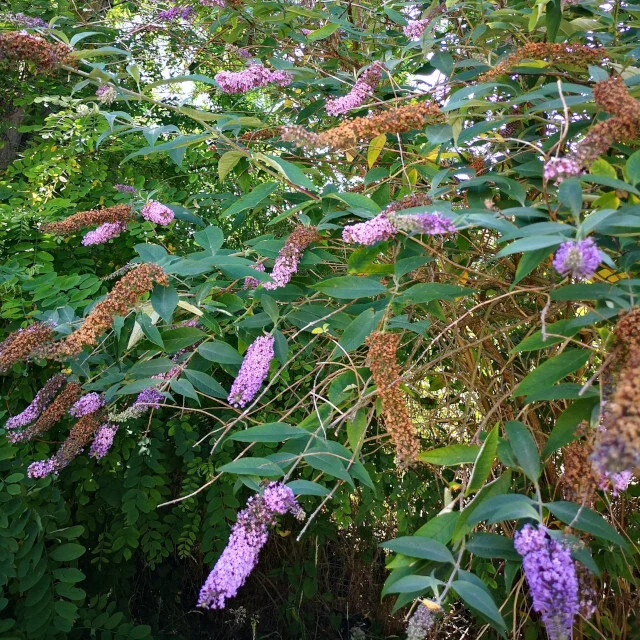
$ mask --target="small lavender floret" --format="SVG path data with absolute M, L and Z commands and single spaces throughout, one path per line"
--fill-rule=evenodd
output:
M 245 509 L 240 512 L 232 529 L 228 544 L 207 578 L 200 592 L 197 607 L 209 609 L 224 609 L 227 599 L 235 597 L 258 562 L 260 551 L 268 539 L 268 529 L 276 523 L 276 516 L 291 512 L 299 519 L 304 518 L 304 513 L 298 504 L 292 490 L 279 482 L 272 482 L 265 489 L 262 495 L 255 495 L 249 498 Z
M 164 395 L 156 389 L 152 387 L 149 387 L 140 392 L 133 405 L 133 407 L 140 411 L 142 413 L 152 408 L 155 409 L 160 409 L 160 402 L 164 401 Z
M 121 184 L 116 184 L 114 185 L 113 185 L 116 190 L 123 193 L 135 194 L 137 191 L 135 187 L 129 185 Z
M 570 640 L 574 619 L 579 610 L 578 582 L 576 572 L 576 568 L 569 549 L 563 544 L 551 538 L 543 526 L 534 527 L 527 523 L 514 537 L 514 547 L 523 558 L 523 568 L 533 603 L 534 610 L 540 614 L 550 640 Z
M 95 392 L 86 394 L 76 401 L 74 405 L 69 410 L 69 414 L 77 418 L 93 413 L 104 406 L 104 401 L 101 395 Z
M 259 336 L 248 348 L 238 374 L 231 388 L 227 401 L 233 406 L 242 408 L 251 401 L 268 375 L 269 365 L 274 356 L 274 336 Z
M 423 213 L 412 215 L 392 215 L 388 218 L 397 229 L 409 232 L 416 232 L 421 234 L 434 235 L 442 235 L 456 232 L 455 224 L 448 218 L 437 212 L 432 213 Z
M 578 161 L 570 157 L 565 157 L 561 158 L 552 158 L 544 165 L 543 172 L 543 178 L 548 181 L 555 180 L 557 184 L 566 178 L 579 176 L 582 172 L 582 166 Z
M 261 283 L 261 281 L 251 276 L 245 276 L 244 282 L 243 289 L 254 289 L 258 287 Z M 264 264 L 260 263 L 258 264 L 251 265 L 251 268 L 259 272 L 264 272 L 265 268 Z
M 103 458 L 107 454 L 113 443 L 114 437 L 118 429 L 118 425 L 104 424 L 98 428 L 89 452 L 89 456 L 99 459 Z
M 54 458 L 51 458 L 43 460 L 37 461 L 30 464 L 27 470 L 27 476 L 30 478 L 43 478 L 57 471 L 57 466 Z
M 556 253 L 553 260 L 553 266 L 558 273 L 563 276 L 571 275 L 575 279 L 591 279 L 602 259 L 601 253 L 593 239 L 589 238 L 584 240 L 570 241 L 562 243 Z
M 410 619 L 406 628 L 407 640 L 425 640 L 429 632 L 434 625 L 435 619 L 433 612 L 420 602 L 417 608 Z
M 403 27 L 403 32 L 405 36 L 413 40 L 419 40 L 422 36 L 428 26 L 430 21 L 427 18 L 422 20 L 413 20 L 408 22 L 408 24 Z
M 231 94 L 242 93 L 246 92 L 252 89 L 266 86 L 270 84 L 275 84 L 281 86 L 288 86 L 293 80 L 293 76 L 291 72 L 278 70 L 272 71 L 259 64 L 251 64 L 245 69 L 239 72 L 222 71 L 216 74 L 214 78 L 223 92 Z

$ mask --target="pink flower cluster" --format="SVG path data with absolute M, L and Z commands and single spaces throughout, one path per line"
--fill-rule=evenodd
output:
M 30 478 L 43 478 L 57 471 L 57 466 L 54 458 L 50 458 L 42 460 L 30 464 L 27 470 L 27 476 Z
M 107 222 L 102 224 L 94 230 L 89 232 L 83 237 L 82 242 L 84 246 L 103 244 L 109 240 L 119 236 L 121 232 L 125 231 L 127 228 L 127 222 L 121 222 L 111 223 Z
M 248 348 L 238 374 L 231 388 L 227 401 L 233 406 L 242 408 L 251 401 L 268 375 L 269 365 L 274 356 L 274 336 L 259 336 Z
M 91 392 L 83 396 L 75 402 L 75 403 L 69 410 L 69 414 L 77 418 L 93 413 L 103 406 L 104 406 L 104 401 L 101 395 L 95 392 Z
M 46 384 L 38 392 L 29 406 L 19 414 L 9 418 L 5 425 L 5 429 L 9 430 L 25 426 L 37 419 L 40 415 L 47 407 L 66 380 L 65 376 L 61 374 L 57 374 L 48 380 Z
M 335 116 L 343 114 L 362 105 L 369 96 L 373 95 L 381 77 L 383 67 L 382 63 L 376 61 L 362 74 L 348 94 L 340 98 L 327 100 L 326 106 L 326 110 L 329 115 Z
M 231 94 L 243 93 L 255 88 L 263 87 L 271 84 L 275 84 L 281 86 L 288 86 L 293 80 L 293 76 L 290 72 L 277 70 L 272 71 L 259 64 L 252 64 L 242 71 L 238 72 L 224 71 L 217 73 L 214 78 L 223 92 Z
M 364 222 L 345 226 L 342 233 L 342 237 L 345 242 L 352 244 L 360 244 L 369 246 L 394 237 L 397 232 L 396 227 L 390 222 L 385 213 L 381 213 L 371 219 Z
M 413 20 L 408 22 L 408 24 L 403 27 L 403 32 L 405 36 L 413 40 L 419 40 L 422 36 L 427 28 L 430 22 L 427 18 L 423 20 Z
M 545 163 L 543 170 L 543 178 L 548 181 L 551 180 L 555 180 L 557 184 L 566 178 L 579 176 L 582 172 L 582 165 L 576 160 L 570 157 L 565 157 L 561 158 L 552 158 Z
M 598 486 L 604 491 L 610 491 L 615 498 L 622 492 L 626 491 L 633 477 L 633 472 L 629 470 L 625 470 L 618 473 L 610 472 L 601 469 L 601 479 Z
M 157 16 L 158 20 L 167 21 L 172 21 L 180 18 L 181 19 L 186 20 L 190 17 L 193 12 L 193 7 L 189 6 L 183 6 L 177 5 L 166 10 L 159 12 Z
M 99 459 L 103 458 L 112 446 L 115 435 L 118 429 L 118 425 L 104 424 L 98 428 L 89 452 L 89 456 Z
M 225 0 L 199 0 L 201 5 L 206 6 L 216 6 L 222 8 L 226 7 L 225 6 Z
M 276 523 L 276 516 L 291 512 L 298 518 L 304 518 L 304 513 L 297 502 L 291 489 L 279 482 L 272 482 L 265 489 L 262 495 L 254 495 L 249 499 L 245 508 L 238 515 L 236 523 L 232 527 L 230 538 L 226 547 L 207 578 L 200 592 L 197 606 L 206 609 L 224 609 L 227 599 L 235 597 L 249 575 L 257 565 L 260 551 L 268 539 L 269 528 Z
M 437 212 L 432 213 L 421 213 L 413 215 L 391 215 L 390 219 L 397 229 L 409 232 L 415 232 L 420 234 L 433 235 L 442 235 L 450 233 L 455 233 L 456 229 L 455 224 L 448 218 Z
M 174 219 L 174 212 L 168 207 L 156 201 L 151 200 L 146 203 L 142 209 L 141 214 L 146 220 L 153 222 L 162 226 L 168 225 Z

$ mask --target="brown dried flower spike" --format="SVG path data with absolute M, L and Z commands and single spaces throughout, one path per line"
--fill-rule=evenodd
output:
M 406 468 L 415 462 L 419 449 L 419 442 L 415 428 L 411 420 L 404 396 L 399 387 L 400 383 L 401 370 L 396 360 L 396 354 L 400 339 L 400 335 L 381 332 L 375 332 L 370 334 L 366 341 L 368 348 L 368 363 L 382 403 L 382 407 L 386 429 L 395 445 L 397 453 L 397 463 L 400 468 Z
M 13 364 L 26 359 L 35 353 L 46 344 L 53 340 L 53 331 L 47 324 L 39 323 L 35 323 L 24 329 L 20 329 L 10 334 L 0 346 L 0 374 L 5 373 Z
M 586 69 L 588 65 L 601 61 L 608 56 L 605 49 L 584 45 L 566 43 L 530 42 L 519 48 L 493 68 L 480 76 L 477 81 L 482 82 L 494 79 L 509 72 L 515 66 L 525 60 L 545 60 L 551 65 L 556 66 L 560 64 L 581 67 Z
M 0 61 L 5 59 L 11 62 L 32 62 L 37 73 L 48 72 L 57 66 L 63 64 L 72 64 L 73 62 L 70 57 L 71 49 L 63 43 L 50 43 L 42 37 L 16 31 L 0 32 Z
M 101 334 L 111 326 L 115 317 L 126 315 L 129 311 L 138 301 L 142 295 L 152 290 L 155 283 L 165 286 L 170 285 L 163 269 L 155 264 L 143 263 L 127 273 L 116 283 L 111 291 L 102 302 L 98 303 L 77 330 L 52 347 L 46 355 L 59 358 L 77 355 L 85 345 L 94 345 Z
M 335 150 L 344 150 L 354 147 L 358 142 L 371 139 L 383 133 L 397 134 L 423 128 L 428 123 L 440 121 L 442 117 L 439 107 L 435 103 L 427 102 L 421 102 L 383 111 L 375 112 L 370 115 L 346 121 L 336 127 L 318 134 L 311 132 L 300 126 L 282 127 L 282 140 L 295 142 L 297 146 L 312 148 L 319 148 L 328 147 Z
M 79 212 L 70 216 L 63 220 L 43 225 L 42 230 L 45 232 L 63 236 L 71 234 L 81 229 L 95 225 L 100 225 L 106 223 L 127 223 L 133 218 L 131 206 L 120 204 L 109 207 Z

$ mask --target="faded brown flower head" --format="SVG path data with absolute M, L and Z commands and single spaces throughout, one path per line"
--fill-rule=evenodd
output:
M 429 205 L 432 204 L 432 199 L 424 193 L 414 193 L 406 196 L 397 201 L 392 202 L 384 209 L 384 213 L 388 214 L 419 206 Z
M 43 355 L 59 359 L 76 355 L 81 352 L 84 346 L 96 344 L 98 337 L 106 330 L 111 327 L 116 316 L 124 316 L 139 300 L 141 296 L 152 290 L 156 283 L 166 287 L 170 284 L 163 269 L 155 264 L 143 263 L 125 274 L 115 285 L 104 301 L 97 304 L 78 329 L 64 339 L 44 351 Z
M 36 72 L 47 73 L 57 66 L 63 64 L 74 64 L 70 57 L 71 49 L 63 43 L 51 43 L 39 36 L 17 31 L 0 32 L 0 61 L 5 60 L 12 62 L 32 62 Z
M 385 426 L 396 448 L 397 454 L 397 463 L 400 468 L 406 468 L 415 462 L 419 449 L 419 442 L 416 430 L 411 420 L 405 398 L 399 386 L 400 382 L 401 371 L 396 359 L 396 354 L 400 339 L 400 335 L 381 332 L 374 332 L 368 336 L 366 343 L 368 347 L 368 363 L 381 400 Z
M 586 69 L 588 65 L 600 62 L 608 56 L 605 48 L 596 48 L 592 46 L 566 43 L 530 42 L 519 48 L 508 56 L 492 69 L 479 76 L 478 82 L 483 82 L 494 79 L 509 72 L 514 66 L 518 66 L 522 61 L 542 59 L 554 66 L 561 65 L 577 66 Z
M 53 341 L 53 331 L 49 325 L 37 322 L 24 329 L 20 329 L 10 334 L 0 346 L 0 374 L 6 373 L 13 364 L 25 360 L 39 351 L 42 346 Z
M 105 223 L 125 223 L 130 221 L 133 217 L 131 207 L 124 204 L 120 204 L 109 207 L 79 212 L 70 216 L 63 220 L 43 225 L 42 229 L 44 232 L 63 236 L 71 234 L 81 229 L 95 225 L 101 225 Z
M 98 412 L 82 416 L 75 424 L 70 431 L 67 437 L 54 457 L 54 462 L 57 470 L 64 468 L 83 450 L 92 439 L 100 423 Z
M 636 347 L 629 350 L 626 360 L 620 372 L 616 389 L 607 403 L 606 410 L 602 423 L 602 430 L 596 443 L 592 458 L 598 469 L 612 473 L 619 473 L 640 468 L 640 349 Z
M 354 147 L 361 141 L 369 140 L 383 133 L 403 133 L 416 129 L 422 129 L 427 123 L 441 121 L 443 117 L 437 104 L 429 102 L 423 102 L 372 113 L 367 116 L 345 121 L 336 127 L 317 134 L 309 131 L 300 126 L 282 127 L 282 140 L 295 142 L 297 146 L 312 148 L 319 148 L 328 147 L 335 150 L 344 150 Z
M 600 475 L 594 468 L 591 462 L 590 457 L 593 451 L 593 443 L 586 439 L 578 439 L 573 441 L 564 448 L 563 457 L 564 474 L 560 477 L 565 499 L 591 507 L 594 503 Z M 588 426 L 585 422 L 578 433 L 586 437 Z
M 614 332 L 618 340 L 629 349 L 633 349 L 640 348 L 640 307 L 637 306 L 625 312 L 621 312 L 617 323 Z

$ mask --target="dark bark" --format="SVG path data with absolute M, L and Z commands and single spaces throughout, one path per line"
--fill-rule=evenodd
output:
M 0 133 L 0 171 L 4 171 L 16 157 L 22 141 L 22 135 L 18 130 L 25 117 L 25 113 L 23 108 L 10 107 L 10 111 L 0 114 L 1 122 Z

